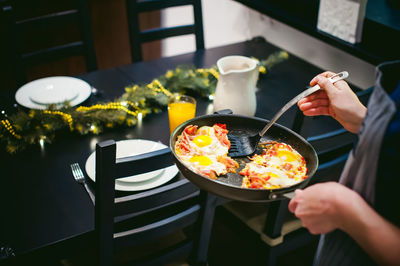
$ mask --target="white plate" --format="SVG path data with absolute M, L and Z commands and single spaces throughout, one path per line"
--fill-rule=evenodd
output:
M 137 155 L 144 153 L 166 148 L 167 146 L 161 143 L 147 140 L 137 139 L 131 140 L 125 140 L 116 142 L 116 154 L 117 158 L 120 158 Z M 124 182 L 142 182 L 160 175 L 165 171 L 162 169 L 146 173 L 137 175 L 118 179 L 119 181 Z M 86 170 L 90 178 L 94 181 L 95 171 L 95 152 L 93 152 L 87 160 L 86 165 Z
M 120 180 L 116 180 L 115 189 L 121 191 L 139 191 L 154 188 L 166 183 L 176 176 L 179 170 L 176 166 L 177 165 L 172 165 L 172 166 L 165 168 L 163 174 L 160 175 L 154 178 L 141 182 L 117 182 Z
M 49 77 L 35 80 L 24 85 L 18 89 L 15 95 L 15 98 L 18 104 L 31 109 L 46 109 L 48 104 L 59 104 L 66 100 L 70 101 L 71 107 L 79 104 L 86 100 L 91 94 L 91 86 L 86 82 L 80 79 L 66 76 L 57 76 L 55 77 Z M 61 105 L 57 106 L 61 108 Z
M 37 88 L 31 92 L 34 93 L 30 97 L 32 102 L 44 105 L 56 104 L 60 104 L 66 101 L 71 101 L 79 95 L 79 91 L 75 87 L 71 86 L 66 87 L 67 84 L 63 84 L 59 85 L 54 82 L 49 82 L 45 80 L 40 80 L 37 83 Z
M 159 186 L 167 182 L 175 176 L 178 172 L 178 168 L 174 165 L 163 169 L 154 171 L 138 175 L 123 178 L 116 180 L 116 184 L 115 189 L 125 191 L 136 191 L 148 189 Z M 129 140 L 119 141 L 116 143 L 117 147 L 117 158 L 119 158 L 136 155 L 143 153 L 166 148 L 167 146 L 161 143 L 147 140 L 137 139 Z M 95 151 L 88 158 L 85 165 L 85 169 L 89 177 L 95 182 Z

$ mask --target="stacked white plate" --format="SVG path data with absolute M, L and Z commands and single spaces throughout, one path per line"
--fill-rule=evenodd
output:
M 122 191 L 138 191 L 150 189 L 162 185 L 175 177 L 178 172 L 176 165 L 158 170 L 138 175 L 125 177 L 116 180 L 115 189 Z M 116 142 L 116 152 L 117 158 L 120 158 L 137 155 L 161 149 L 168 147 L 162 143 L 140 139 L 133 139 L 131 140 L 125 140 Z M 88 158 L 85 165 L 85 169 L 89 178 L 95 181 L 95 151 Z
M 61 107 L 64 102 L 69 101 L 71 106 L 77 105 L 85 101 L 91 94 L 91 86 L 86 82 L 80 79 L 66 76 L 57 76 L 55 77 L 49 77 L 35 80 L 24 85 L 17 90 L 15 97 L 18 104 L 31 109 L 46 109 L 50 104 L 54 104 L 58 107 Z

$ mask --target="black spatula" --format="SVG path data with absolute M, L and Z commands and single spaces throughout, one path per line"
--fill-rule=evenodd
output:
M 242 135 L 238 136 L 230 135 L 229 139 L 231 143 L 231 147 L 229 151 L 228 156 L 233 157 L 241 157 L 250 155 L 254 153 L 260 140 L 271 126 L 279 119 L 281 115 L 303 98 L 308 96 L 320 89 L 320 85 L 316 85 L 307 89 L 295 97 L 291 100 L 282 108 L 278 111 L 275 115 L 268 123 L 258 134 L 254 135 Z M 340 80 L 347 78 L 349 75 L 347 71 L 343 71 L 328 78 L 329 81 L 333 83 Z

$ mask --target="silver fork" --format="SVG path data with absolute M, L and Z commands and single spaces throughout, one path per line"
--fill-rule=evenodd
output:
M 75 163 L 71 164 L 71 169 L 74 177 L 76 181 L 84 186 L 91 199 L 94 205 L 95 203 L 95 198 L 92 192 L 89 188 L 87 184 L 83 173 L 78 163 Z

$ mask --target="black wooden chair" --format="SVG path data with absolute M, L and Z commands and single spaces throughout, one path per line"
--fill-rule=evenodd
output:
M 234 226 L 244 228 L 254 237 L 259 238 L 267 245 L 268 249 L 267 265 L 272 266 L 277 264 L 279 257 L 304 246 L 314 244 L 315 248 L 319 236 L 312 235 L 302 226 L 301 221 L 294 216 L 288 209 L 289 199 L 285 200 L 262 204 L 239 202 L 233 201 L 224 205 L 223 216 L 229 224 L 229 220 L 235 220 Z M 356 140 L 356 135 L 348 132 L 330 117 L 305 117 L 299 109 L 296 113 L 292 129 L 306 138 L 313 146 L 317 152 L 319 160 L 319 166 L 309 185 L 321 182 L 338 181 L 342 170 L 350 152 Z M 357 92 L 358 96 L 365 105 L 373 89 L 372 87 L 366 90 Z
M 132 194 L 125 196 L 117 197 L 114 188 L 116 178 L 133 175 L 160 169 L 173 164 L 171 152 L 169 148 L 140 155 L 120 159 L 116 159 L 116 145 L 113 139 L 96 144 L 96 179 L 95 224 L 98 260 L 98 265 L 114 265 L 114 263 L 125 262 L 127 250 L 129 259 L 135 259 L 133 265 L 163 265 L 168 262 L 186 255 L 190 263 L 198 265 L 205 264 L 207 259 L 208 245 L 213 222 L 216 197 L 200 190 L 186 179 L 177 177 L 165 185 L 139 193 Z M 162 242 L 174 245 L 165 247 L 159 250 L 154 250 Z M 146 252 L 153 251 L 144 257 L 136 256 L 143 252 L 144 246 Z M 131 245 L 134 249 L 128 249 Z
M 126 0 L 126 5 L 128 18 L 130 42 L 131 48 L 132 62 L 142 61 L 142 43 L 150 42 L 172 37 L 191 34 L 195 34 L 196 44 L 196 50 L 204 49 L 204 43 L 201 0 Z M 139 14 L 146 12 L 157 11 L 172 7 L 182 6 L 186 6 L 188 5 L 193 5 L 194 23 L 186 25 L 181 25 L 173 27 L 160 27 L 147 30 L 141 30 L 139 23 Z
M 27 68 L 43 63 L 51 62 L 73 56 L 84 56 L 87 71 L 97 70 L 97 64 L 90 21 L 90 12 L 87 0 L 77 0 L 74 2 L 69 2 L 66 10 L 47 10 L 51 13 L 46 13 L 46 7 L 49 1 L 9 1 L 6 12 L 10 13 L 12 20 L 14 47 L 15 59 L 16 85 L 20 86 L 27 81 L 27 77 L 26 72 Z M 69 31 L 68 26 L 72 27 L 77 32 L 77 39 L 67 40 L 66 36 Z M 40 15 L 34 17 L 30 16 L 30 11 L 39 10 Z M 37 47 L 31 43 L 35 42 L 35 38 L 40 38 L 41 45 Z

